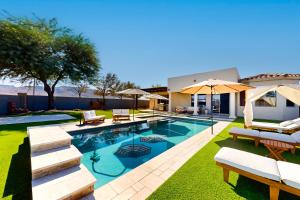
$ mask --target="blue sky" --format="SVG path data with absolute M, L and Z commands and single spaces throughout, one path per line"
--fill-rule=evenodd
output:
M 300 1 L 278 1 L 255 0 L 247 1 L 243 0 L 237 1 L 199 1 L 159 1 L 153 0 L 149 1 L 77 0 L 1 0 L 0 8 L 16 16 L 29 16 L 33 13 L 40 17 L 50 18 L 54 17 L 58 19 L 60 24 L 71 28 L 77 33 L 82 33 L 95 44 L 102 64 L 103 72 L 113 72 L 118 74 L 121 80 L 125 81 L 130 80 L 143 87 L 148 87 L 154 84 L 166 85 L 168 77 L 218 69 L 229 67 L 237 67 L 242 77 L 259 73 L 281 72 L 286 73 L 300 73 Z

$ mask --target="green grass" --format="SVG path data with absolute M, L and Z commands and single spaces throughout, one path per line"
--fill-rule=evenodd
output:
M 47 111 L 45 112 L 37 112 L 29 113 L 28 115 L 46 114 L 46 115 L 62 113 L 63 114 L 68 114 L 76 118 L 75 120 L 45 122 L 33 123 L 10 125 L 0 125 L 0 198 L 9 199 L 31 199 L 31 179 L 29 145 L 29 141 L 27 135 L 27 127 L 34 126 L 42 125 L 63 123 L 67 122 L 78 121 L 81 115 L 81 111 Z M 107 119 L 112 117 L 112 110 L 96 110 L 97 115 L 105 115 Z M 135 111 L 136 114 L 140 111 Z
M 246 139 L 239 139 L 238 141 L 234 142 L 227 132 L 232 127 L 242 127 L 244 122 L 240 119 L 233 122 L 203 148 L 198 152 L 182 167 L 156 191 L 147 199 L 205 199 L 209 200 L 216 199 L 253 199 L 258 200 L 269 199 L 268 186 L 249 179 L 232 172 L 230 174 L 229 184 L 223 182 L 223 178 L 222 169 L 215 164 L 214 157 L 215 155 L 221 147 L 230 147 L 262 155 L 268 154 L 267 150 L 262 145 L 258 148 L 254 148 L 254 142 Z M 300 149 L 297 150 L 295 156 L 288 152 L 283 155 L 290 162 L 296 163 L 300 164 Z M 281 191 L 280 194 L 280 199 L 298 199 L 297 197 Z

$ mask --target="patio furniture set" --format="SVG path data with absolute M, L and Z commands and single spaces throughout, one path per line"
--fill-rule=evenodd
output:
M 300 118 L 283 122 L 279 124 L 272 123 L 254 122 L 256 130 L 233 127 L 229 131 L 235 142 L 240 137 L 251 139 L 255 141 L 256 148 L 261 143 L 268 149 L 269 153 L 268 157 L 266 157 L 243 151 L 226 147 L 224 147 L 216 154 L 215 159 L 217 165 L 223 168 L 223 180 L 228 183 L 229 176 L 229 172 L 232 171 L 249 178 L 265 184 L 269 185 L 270 200 L 277 200 L 279 196 L 279 191 L 282 190 L 295 195 L 300 196 L 300 174 L 298 173 L 300 170 L 300 165 L 287 162 L 282 155 L 285 152 L 290 151 L 295 154 L 296 146 L 300 146 L 300 131 L 296 131 L 300 129 Z M 281 132 L 293 133 L 291 134 L 285 134 Z M 271 132 L 276 130 L 280 132 Z

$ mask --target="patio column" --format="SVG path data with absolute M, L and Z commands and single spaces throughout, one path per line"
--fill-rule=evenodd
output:
M 168 107 L 168 112 L 172 112 L 172 93 L 170 92 L 168 92 L 169 96 Z
M 234 118 L 232 119 L 236 118 L 236 100 L 235 102 L 236 98 L 235 93 L 230 93 L 229 102 L 230 100 L 229 107 L 229 118 Z
M 193 115 L 198 115 L 198 94 L 194 94 L 194 110 Z

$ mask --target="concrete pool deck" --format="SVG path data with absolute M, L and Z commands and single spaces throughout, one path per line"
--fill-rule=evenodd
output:
M 138 200 L 145 199 L 177 171 L 181 166 L 225 128 L 231 122 L 227 121 L 218 121 L 214 126 L 214 135 L 211 134 L 211 129 L 209 128 L 201 132 L 201 134 L 197 134 L 173 147 L 145 163 L 105 185 L 95 190 L 94 193 L 84 198 L 85 200 L 100 199 L 136 199 Z

